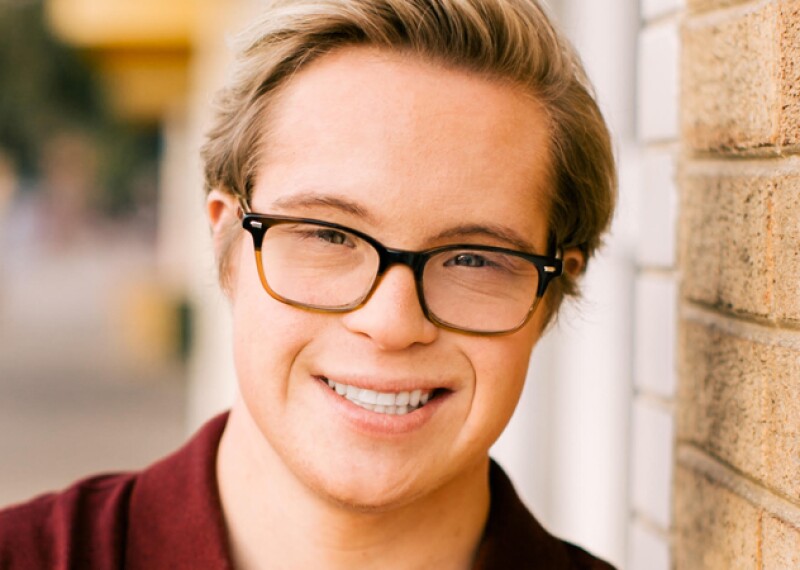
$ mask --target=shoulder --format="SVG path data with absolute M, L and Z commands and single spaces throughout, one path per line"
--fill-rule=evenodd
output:
M 114 566 L 119 560 L 130 495 L 136 476 L 132 474 L 118 474 L 90 478 L 79 482 L 61 492 L 43 495 L 28 502 L 0 510 L 0 568 L 9 569 L 42 567 L 59 567 L 66 561 L 83 568 L 92 568 L 101 560 L 103 566 Z M 91 551 L 94 562 L 84 558 Z
M 577 570 L 615 570 L 613 566 L 587 552 L 581 548 L 569 543 L 564 543 L 569 552 L 570 560 L 573 568 Z
M 224 414 L 209 421 L 184 447 L 140 472 L 100 476 L 80 481 L 62 492 L 48 494 L 0 511 L 0 570 L 25 570 L 33 568 L 79 568 L 83 570 L 118 568 L 141 570 L 156 568 L 190 569 L 207 567 L 230 568 L 222 510 L 217 490 L 215 466 L 217 448 L 228 416 Z
M 508 477 L 496 463 L 492 462 L 490 469 L 491 506 L 489 516 L 477 557 L 476 570 L 547 568 L 551 570 L 613 570 L 612 566 L 588 553 L 579 547 L 562 540 L 549 533 L 532 515 L 521 501 Z

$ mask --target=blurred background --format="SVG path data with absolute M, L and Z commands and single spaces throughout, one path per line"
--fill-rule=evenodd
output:
M 173 448 L 185 435 L 186 366 L 191 316 L 186 291 L 163 270 L 163 199 L 164 114 L 185 97 L 189 38 L 155 33 L 135 39 L 131 30 L 115 29 L 123 16 L 91 22 L 79 10 L 93 7 L 72 2 L 2 1 L 0 9 L 0 387 L 0 505 L 54 488 L 97 470 L 134 468 Z
M 199 148 L 216 89 L 224 82 L 231 56 L 228 40 L 259 10 L 260 0 L 0 0 L 0 505 L 21 500 L 95 472 L 139 468 L 174 449 L 203 422 L 229 405 L 235 391 L 226 303 L 218 290 L 205 219 Z M 635 125 L 637 44 L 642 18 L 637 0 L 552 0 L 548 6 L 584 56 L 615 137 L 621 170 L 620 210 L 603 256 L 594 263 L 584 285 L 587 301 L 566 311 L 557 327 L 535 353 L 520 410 L 494 451 L 538 517 L 553 531 L 624 567 L 630 526 L 629 454 L 637 246 L 636 232 L 640 144 Z M 656 240 L 663 238 L 663 266 L 674 266 L 673 172 L 668 168 L 660 174 L 668 187 Z M 672 427 L 656 435 L 665 455 L 658 475 L 669 488 Z M 672 371 L 672 347 L 655 361 Z M 667 550 L 666 534 L 656 528 L 659 552 Z M 667 328 L 656 335 L 671 343 L 675 331 Z M 664 73 L 677 69 L 677 50 Z M 671 323 L 675 308 L 658 322 Z M 665 118 L 677 126 L 677 112 Z

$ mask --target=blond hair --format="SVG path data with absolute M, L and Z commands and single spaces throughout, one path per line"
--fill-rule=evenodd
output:
M 492 79 L 512 82 L 528 90 L 546 109 L 550 125 L 553 185 L 548 219 L 551 248 L 579 248 L 587 262 L 599 246 L 615 207 L 616 173 L 609 133 L 580 60 L 568 42 L 560 36 L 536 0 L 280 0 L 271 2 L 258 21 L 243 34 L 233 79 L 219 94 L 217 117 L 202 151 L 205 164 L 206 190 L 219 189 L 249 200 L 268 124 L 267 112 L 277 90 L 302 67 L 338 47 L 363 45 L 409 53 Z M 577 295 L 576 283 L 566 274 L 550 294 L 550 309 L 556 310 L 564 294 Z M 219 260 L 223 286 L 228 272 L 228 254 L 224 250 Z

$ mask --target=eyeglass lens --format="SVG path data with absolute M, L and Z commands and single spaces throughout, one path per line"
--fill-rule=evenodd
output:
M 286 223 L 272 226 L 264 235 L 260 259 L 266 284 L 272 293 L 285 300 L 312 308 L 326 310 L 345 310 L 356 307 L 368 296 L 376 281 L 380 260 L 379 252 L 368 242 L 358 236 L 342 230 L 308 223 Z M 459 248 L 435 253 L 425 264 L 422 277 L 422 303 L 436 320 L 451 327 L 479 332 L 496 332 L 514 329 L 525 320 L 536 298 L 539 276 L 536 265 L 522 257 L 507 253 Z

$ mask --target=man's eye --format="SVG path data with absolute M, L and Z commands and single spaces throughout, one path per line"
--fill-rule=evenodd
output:
M 315 232 L 316 237 L 321 240 L 336 245 L 347 245 L 349 241 L 348 237 L 345 233 L 331 229 L 320 229 Z
M 475 254 L 463 253 L 457 255 L 446 262 L 444 266 L 455 266 L 477 268 L 488 266 L 492 264 L 483 256 Z

